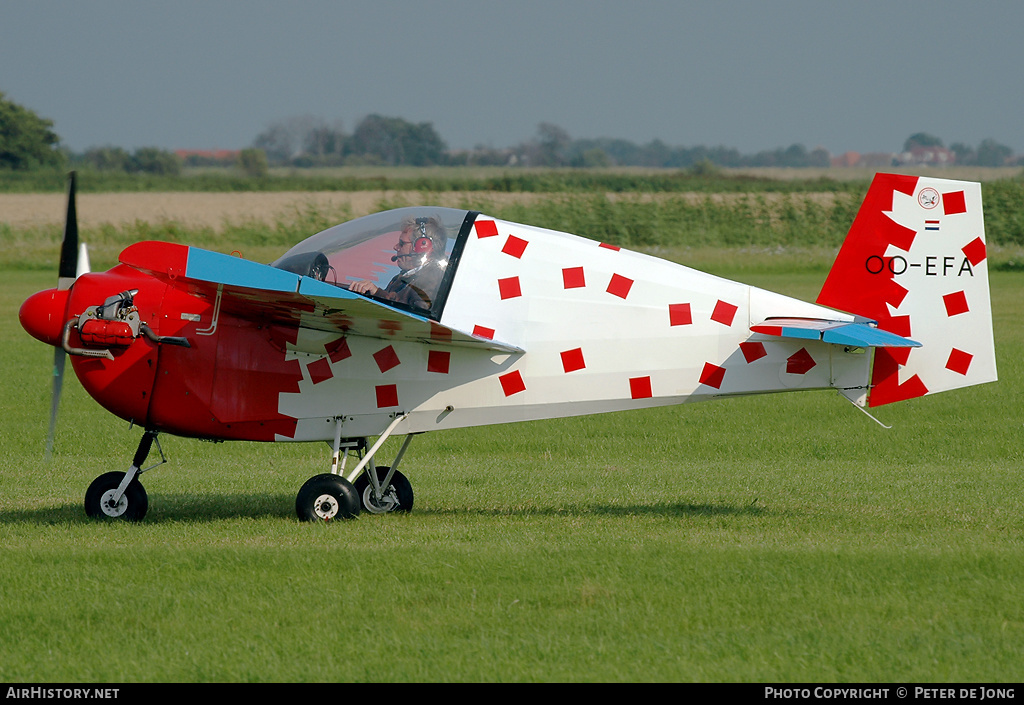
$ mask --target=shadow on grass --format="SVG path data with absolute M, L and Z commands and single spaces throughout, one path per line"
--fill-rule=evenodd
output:
M 149 496 L 149 510 L 142 522 L 148 524 L 182 521 L 214 521 L 243 518 L 295 518 L 295 496 L 281 494 L 227 495 L 158 495 Z M 72 503 L 24 510 L 0 511 L 0 525 L 26 523 L 49 524 L 84 524 L 96 521 L 87 516 L 82 503 Z
M 682 517 L 752 516 L 759 516 L 769 513 L 766 508 L 751 504 L 738 506 L 726 505 L 700 504 L 674 503 L 650 506 L 600 507 L 592 509 L 593 513 L 598 513 L 612 515 L 658 515 Z
M 243 518 L 252 519 L 296 519 L 294 496 L 282 494 L 226 495 L 179 495 L 151 495 L 149 511 L 142 522 L 148 524 L 183 521 L 196 522 L 211 522 Z M 649 505 L 620 505 L 582 504 L 565 507 L 499 507 L 486 509 L 469 507 L 449 508 L 414 508 L 413 515 L 436 516 L 493 516 L 526 517 L 603 515 L 608 516 L 635 516 L 708 518 L 719 517 L 755 517 L 771 513 L 768 509 L 755 504 L 741 505 L 673 503 L 661 503 Z M 97 521 L 87 517 L 81 502 L 22 510 L 0 511 L 0 524 L 39 524 L 43 525 L 82 524 Z M 363 511 L 364 516 L 373 516 Z
M 519 516 L 583 516 L 587 515 L 628 516 L 702 517 L 741 516 L 759 516 L 770 513 L 768 509 L 754 504 L 737 506 L 729 505 L 674 503 L 660 503 L 649 505 L 616 505 L 584 504 L 567 507 L 515 507 L 484 509 L 464 508 L 415 510 L 415 513 L 446 515 Z

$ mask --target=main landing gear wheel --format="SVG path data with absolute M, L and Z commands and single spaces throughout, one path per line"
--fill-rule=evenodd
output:
M 88 517 L 103 519 L 118 519 L 130 521 L 138 521 L 144 518 L 148 509 L 148 495 L 138 479 L 133 479 L 118 502 L 113 502 L 114 495 L 125 476 L 125 472 L 108 472 L 96 478 L 89 487 L 85 496 L 85 509 Z
M 392 512 L 410 512 L 413 506 L 414 497 L 410 482 L 400 471 L 395 471 L 388 486 L 383 488 L 383 495 L 379 501 L 374 495 L 373 487 L 368 474 L 371 470 L 367 469 L 354 483 L 355 489 L 361 499 L 363 508 L 367 511 L 374 514 L 380 514 Z M 376 471 L 379 482 L 383 482 L 390 468 L 382 466 L 378 466 Z
M 329 521 L 337 519 L 347 519 L 356 517 L 360 511 L 359 497 L 353 485 L 343 477 L 328 473 L 315 476 L 306 481 L 299 491 L 296 500 L 296 512 L 301 521 Z

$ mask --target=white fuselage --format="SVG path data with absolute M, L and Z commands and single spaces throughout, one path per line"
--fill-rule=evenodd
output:
M 415 342 L 349 335 L 344 359 L 297 351 L 318 348 L 304 343 L 303 335 L 323 339 L 323 333 L 301 332 L 295 353 L 306 371 L 298 393 L 281 393 L 279 412 L 299 419 L 295 440 L 331 440 L 339 417 L 345 437 L 377 435 L 400 413 L 408 416 L 395 433 L 411 433 L 478 425 L 598 413 L 704 400 L 723 396 L 836 387 L 855 401 L 864 399 L 871 354 L 814 341 L 789 340 L 750 332 L 750 327 L 771 316 L 854 320 L 849 315 L 707 274 L 651 256 L 607 246 L 575 235 L 495 220 L 479 217 L 466 243 L 441 321 L 444 326 L 493 340 L 522 352 L 502 352 L 446 343 L 443 339 Z

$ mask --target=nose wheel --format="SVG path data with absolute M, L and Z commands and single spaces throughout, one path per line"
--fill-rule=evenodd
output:
M 125 476 L 125 472 L 108 472 L 96 478 L 87 490 L 85 498 L 85 509 L 88 517 L 108 520 L 117 519 L 129 521 L 141 521 L 148 511 L 148 495 L 138 479 L 133 479 L 118 497 L 118 490 Z
M 85 510 L 88 517 L 105 520 L 141 521 L 148 511 L 148 495 L 138 479 L 140 474 L 167 462 L 157 438 L 157 430 L 147 430 L 140 441 L 131 466 L 127 472 L 108 472 L 96 478 L 87 489 L 85 500 Z M 160 461 L 148 467 L 142 468 L 154 442 L 157 446 L 161 457 Z

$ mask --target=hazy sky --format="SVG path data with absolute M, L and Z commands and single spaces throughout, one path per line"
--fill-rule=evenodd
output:
M 373 113 L 431 123 L 450 147 L 509 146 L 532 138 L 540 121 L 558 124 L 574 138 L 616 137 L 641 144 L 657 138 L 672 146 L 723 145 L 748 153 L 797 144 L 838 152 L 898 151 L 909 134 L 922 131 L 972 146 L 990 137 L 1024 154 L 1024 3 L 1019 0 L 708 0 L 286 0 L 0 0 L 0 93 L 51 120 L 66 145 L 77 152 L 95 146 L 225 149 L 243 148 L 275 121 L 306 114 L 352 130 L 363 116 Z

